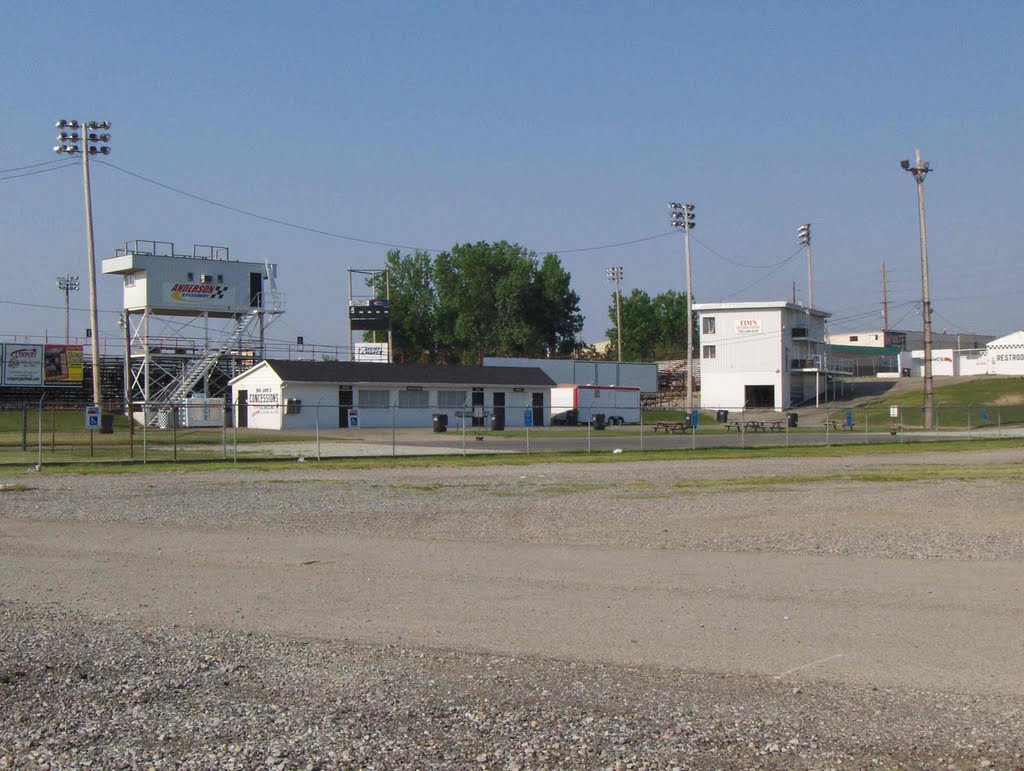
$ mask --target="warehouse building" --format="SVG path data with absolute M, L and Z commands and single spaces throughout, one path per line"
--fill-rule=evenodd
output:
M 543 426 L 550 407 L 550 389 L 555 382 L 538 368 L 487 366 L 434 366 L 361 362 L 265 360 L 230 381 L 236 424 L 240 427 L 279 429 L 407 427 L 433 427 L 436 414 L 447 425 L 522 427 L 532 420 L 532 425 Z

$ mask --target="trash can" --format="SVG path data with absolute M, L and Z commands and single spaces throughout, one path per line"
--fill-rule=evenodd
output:
M 433 422 L 433 432 L 438 433 L 442 433 L 447 431 L 447 414 L 433 414 L 432 418 Z
M 790 428 L 794 428 L 798 427 L 798 413 L 792 412 L 787 413 L 788 427 Z
M 105 413 L 101 414 L 100 433 L 103 434 L 113 434 L 114 414 Z
M 578 426 L 579 422 L 579 414 L 578 410 L 568 410 L 565 414 L 565 422 L 567 426 Z
M 598 413 L 593 415 L 593 428 L 596 430 L 604 430 L 606 426 L 606 415 L 603 413 Z
M 904 377 L 910 377 L 911 373 L 911 372 L 910 368 L 903 368 L 901 372 L 903 378 Z
M 720 409 L 716 411 L 716 422 L 721 423 L 728 422 L 729 414 L 729 410 Z
M 503 409 L 502 411 L 496 411 L 491 413 L 489 419 L 489 425 L 491 430 L 496 431 L 503 431 L 505 428 L 505 417 Z
M 686 412 L 683 416 L 682 424 L 685 430 L 690 430 L 692 427 L 692 417 L 690 413 Z

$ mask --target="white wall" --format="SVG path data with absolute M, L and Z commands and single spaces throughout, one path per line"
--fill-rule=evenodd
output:
M 537 367 L 558 384 L 582 384 L 639 387 L 643 393 L 654 393 L 658 392 L 657 367 L 656 363 L 604 361 L 501 357 L 485 357 L 484 366 Z
M 318 415 L 320 429 L 339 428 L 339 383 L 282 384 L 271 368 L 264 366 L 253 370 L 232 385 L 232 400 L 237 401 L 239 390 L 248 390 L 248 427 L 265 429 L 315 429 Z M 459 414 L 465 412 L 467 426 L 472 424 L 472 386 L 422 384 L 423 392 L 427 393 L 428 407 L 398 407 L 399 393 L 407 387 L 391 384 L 352 385 L 354 408 L 358 410 L 361 428 L 432 428 L 434 413 L 447 414 L 450 428 L 461 425 Z M 507 427 L 523 427 L 525 411 L 531 408 L 533 391 L 544 394 L 544 416 L 548 415 L 550 406 L 550 389 L 546 387 L 525 388 L 521 391 L 500 387 L 485 387 L 483 412 L 486 421 L 494 410 L 494 393 L 505 393 L 505 421 Z M 466 392 L 466 408 L 440 409 L 438 405 L 438 390 Z M 387 407 L 371 408 L 360 405 L 360 389 L 373 391 L 388 390 Z M 287 414 L 286 407 L 289 400 L 301 400 L 299 413 Z
M 932 376 L 953 376 L 959 374 L 957 367 L 957 358 L 953 349 L 936 349 L 932 348 Z M 911 370 L 912 376 L 923 376 L 924 364 L 924 350 L 913 350 L 911 354 L 913 363 Z
M 1007 347 L 996 347 L 988 346 L 987 353 L 988 370 L 991 374 L 1008 375 L 1024 375 L 1024 347 L 1017 346 Z

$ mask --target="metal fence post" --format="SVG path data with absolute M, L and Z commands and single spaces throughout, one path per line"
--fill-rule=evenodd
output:
M 392 457 L 396 457 L 397 454 L 396 449 L 396 416 L 397 398 L 396 401 L 391 404 L 391 414 L 392 432 L 391 441 Z
M 864 425 L 865 443 L 869 443 L 870 441 L 868 433 L 869 413 L 868 409 L 865 405 L 864 412 Z
M 967 432 L 969 442 L 972 438 L 971 431 L 971 407 L 974 402 L 970 402 L 967 407 Z
M 466 406 L 464 403 L 463 408 L 460 412 L 463 457 L 466 457 L 467 452 L 466 447 Z
M 643 407 L 639 411 L 640 438 L 640 451 L 642 452 L 644 449 L 643 441 L 644 437 Z
M 237 409 L 238 403 L 237 399 L 232 403 L 232 407 L 234 418 L 232 421 L 233 431 L 233 462 L 237 463 L 238 457 L 238 422 L 239 418 Z
M 148 450 L 147 437 L 149 417 L 149 407 L 147 401 L 143 406 L 142 410 L 143 414 L 143 463 L 145 464 L 148 459 Z
M 178 409 L 178 405 L 172 405 L 171 410 L 172 432 L 172 440 L 173 448 L 172 453 L 173 460 L 177 461 L 177 441 Z
M 591 435 L 593 416 L 592 409 L 591 405 L 588 409 L 587 434 L 587 453 L 589 454 L 591 451 Z
M 26 402 L 22 408 L 22 451 L 27 452 L 27 441 L 28 419 L 28 406 Z
M 222 459 L 227 460 L 227 427 L 228 405 L 227 397 L 225 397 L 222 412 Z
M 42 426 L 43 404 L 46 394 L 44 392 L 40 399 L 38 407 L 38 420 L 37 443 L 37 468 L 41 469 L 42 465 Z

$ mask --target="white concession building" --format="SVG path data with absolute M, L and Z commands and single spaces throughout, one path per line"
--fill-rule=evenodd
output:
M 779 411 L 795 405 L 819 399 L 834 376 L 850 374 L 852 364 L 829 356 L 825 333 L 826 312 L 782 301 L 761 302 L 694 303 L 700 331 L 701 405 L 706 410 L 773 409 Z
M 492 415 L 501 426 L 522 427 L 527 423 L 527 411 L 534 426 L 543 426 L 550 407 L 550 390 L 555 382 L 538 368 L 483 366 L 438 366 L 328 361 L 265 360 L 230 381 L 236 424 L 240 427 L 283 429 L 386 427 L 432 427 L 435 415 L 443 415 L 447 425 L 494 426 Z

